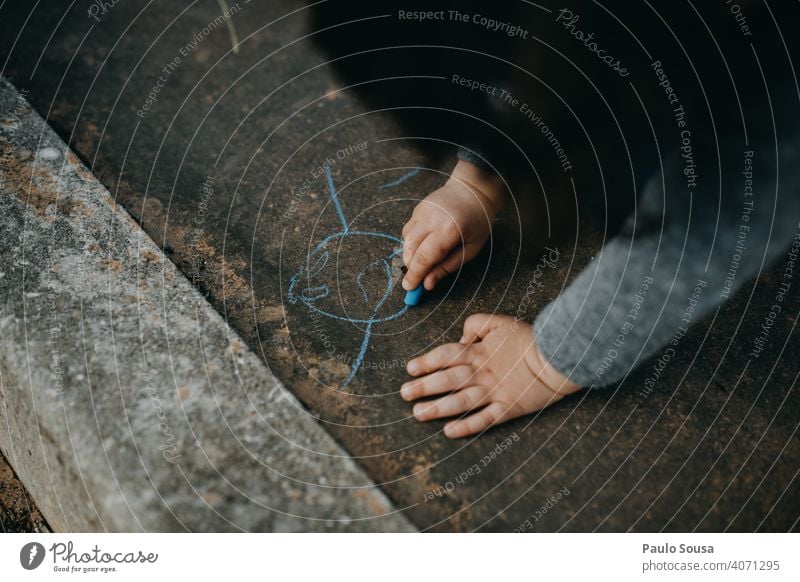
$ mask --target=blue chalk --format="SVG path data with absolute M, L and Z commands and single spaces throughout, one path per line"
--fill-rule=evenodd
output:
M 406 292 L 405 301 L 404 299 L 405 304 L 411 306 L 415 306 L 419 304 L 421 300 L 424 290 L 423 284 L 421 284 L 413 290 Z

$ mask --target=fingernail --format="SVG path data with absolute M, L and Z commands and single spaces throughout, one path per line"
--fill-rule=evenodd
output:
M 411 394 L 411 387 L 409 384 L 405 384 L 400 388 L 401 397 L 407 400 L 410 398 Z
M 402 285 L 405 290 L 408 291 L 412 289 L 412 287 L 407 278 L 404 278 L 402 282 Z
M 417 372 L 418 368 L 418 364 L 414 361 L 408 363 L 407 368 L 408 373 L 413 374 Z
M 418 405 L 414 406 L 413 411 L 414 416 L 418 419 L 422 419 L 425 409 L 424 405 L 419 404 L 421 405 Z
M 453 438 L 455 435 L 454 428 L 454 424 L 451 423 L 444 426 L 444 433 L 446 437 Z
M 466 337 L 464 336 L 462 336 L 459 341 L 459 343 L 464 344 L 466 343 Z

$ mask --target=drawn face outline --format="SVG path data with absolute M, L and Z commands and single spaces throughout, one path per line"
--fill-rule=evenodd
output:
M 288 300 L 292 305 L 300 301 L 310 309 L 328 318 L 355 324 L 365 324 L 364 337 L 358 354 L 354 360 L 347 378 L 340 384 L 343 389 L 353 379 L 365 357 L 374 324 L 393 320 L 403 315 L 409 308 L 404 304 L 401 309 L 391 315 L 380 318 L 374 317 L 392 294 L 395 284 L 391 271 L 391 260 L 402 252 L 402 240 L 392 235 L 375 231 L 351 231 L 340 204 L 330 168 L 326 166 L 325 171 L 329 193 L 343 229 L 326 237 L 309 254 L 306 262 L 289 281 Z M 387 287 L 382 297 L 376 304 L 369 319 L 360 319 L 339 315 L 320 309 L 315 305 L 316 301 L 330 296 L 330 287 L 326 284 L 313 287 L 305 287 L 298 294 L 296 288 L 307 270 L 306 279 L 310 284 L 313 277 L 321 273 L 327 265 L 330 258 L 330 252 L 324 248 L 332 241 L 349 237 L 376 237 L 390 240 L 397 245 L 390 255 L 371 262 L 360 271 L 355 279 L 368 303 L 368 295 L 361 282 L 368 269 L 377 264 L 383 264 L 387 278 Z M 381 189 L 395 186 L 420 172 L 419 168 L 415 168 L 398 179 L 383 185 Z M 312 267 L 308 267 L 316 254 L 320 255 Z
M 387 257 L 379 259 L 368 264 L 357 276 L 357 282 L 363 293 L 365 293 L 360 280 L 367 270 L 376 264 L 383 263 L 387 270 L 387 290 L 372 312 L 373 317 L 366 319 L 353 318 L 329 312 L 319 308 L 314 303 L 331 295 L 329 285 L 322 285 L 303 288 L 299 293 L 295 290 L 303 277 L 310 284 L 313 278 L 324 270 L 330 257 L 330 252 L 324 248 L 332 241 L 349 237 L 374 237 L 387 239 L 398 245 L 402 246 L 402 240 L 390 234 L 372 231 L 348 231 L 335 233 L 327 237 L 314 248 L 309 255 L 310 259 L 320 253 L 320 256 L 305 275 L 306 265 L 302 266 L 295 275 L 291 278 L 288 293 L 289 303 L 296 304 L 299 300 L 310 309 L 322 315 L 333 319 L 356 324 L 370 324 L 381 323 L 398 318 L 406 312 L 408 307 L 404 305 L 401 309 L 390 315 L 379 318 L 374 317 L 388 298 L 394 288 L 394 281 L 391 276 L 390 260 L 401 253 L 401 249 L 397 248 Z M 309 260 L 307 264 L 313 262 Z

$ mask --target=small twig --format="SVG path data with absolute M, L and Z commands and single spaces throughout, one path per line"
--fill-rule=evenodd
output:
M 218 0 L 218 3 L 225 19 L 231 41 L 234 54 L 238 54 L 239 50 L 239 44 L 237 35 L 227 4 L 226 0 Z

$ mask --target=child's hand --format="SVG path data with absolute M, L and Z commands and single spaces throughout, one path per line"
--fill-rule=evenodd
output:
M 403 260 L 408 269 L 402 283 L 405 290 L 413 290 L 422 282 L 427 290 L 431 290 L 442 279 L 459 269 L 461 265 L 475 257 L 488 239 L 494 218 L 502 203 L 504 192 L 502 180 L 463 160 L 458 162 L 450 178 L 443 187 L 435 191 L 415 207 L 411 218 L 403 229 Z
M 459 343 L 442 345 L 408 363 L 408 373 L 417 378 L 401 386 L 401 396 L 408 401 L 430 396 L 447 394 L 435 400 L 414 405 L 414 415 L 420 422 L 458 415 L 462 417 L 446 424 L 444 430 L 446 437 L 457 438 L 472 435 L 514 418 L 540 410 L 579 390 L 580 386 L 570 381 L 543 360 L 536 347 L 531 326 L 510 316 L 480 314 L 471 316 L 465 321 L 463 336 Z

